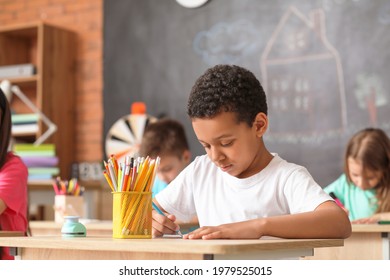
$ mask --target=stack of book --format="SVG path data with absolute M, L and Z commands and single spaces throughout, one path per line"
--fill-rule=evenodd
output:
M 13 150 L 16 155 L 20 156 L 22 160 L 25 164 L 27 166 L 29 175 L 27 179 L 31 182 L 38 181 L 50 181 L 59 174 L 58 162 L 58 158 L 55 151 L 55 144 L 44 144 L 38 145 L 21 143 L 17 143 L 13 145 Z
M 39 115 L 37 114 L 32 113 L 30 114 L 12 114 L 11 118 L 12 124 L 12 135 L 15 136 L 20 136 L 36 134 L 37 133 L 39 128 L 38 125 Z
M 27 64 L 20 64 L 10 65 L 0 66 L 0 78 L 12 78 L 25 77 L 29 77 L 35 74 L 36 72 L 36 66 L 30 63 L 25 63 Z

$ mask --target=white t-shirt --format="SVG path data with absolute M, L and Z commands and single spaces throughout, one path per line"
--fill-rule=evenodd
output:
M 274 157 L 268 165 L 258 173 L 248 178 L 240 179 L 232 176 L 222 171 L 211 161 L 207 155 L 199 156 L 189 165 L 162 191 L 156 195 L 156 199 L 163 209 L 172 214 L 182 221 L 189 221 L 196 213 L 198 217 L 200 226 L 213 226 L 259 218 L 312 211 L 322 203 L 328 200 L 332 200 L 313 179 L 309 172 L 303 167 L 286 161 L 273 153 Z

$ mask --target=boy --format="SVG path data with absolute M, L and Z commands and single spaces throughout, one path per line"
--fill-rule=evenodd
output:
M 176 218 L 184 221 L 196 213 L 201 227 L 183 236 L 187 239 L 208 239 L 225 238 L 238 239 L 259 238 L 266 235 L 284 238 L 347 238 L 351 233 L 351 225 L 345 212 L 339 207 L 332 200 L 313 179 L 305 168 L 285 161 L 276 154 L 271 154 L 266 148 L 262 138 L 268 127 L 266 96 L 260 83 L 250 71 L 237 66 L 219 65 L 207 70 L 196 82 L 190 94 L 187 110 L 196 136 L 205 149 L 207 154 L 196 158 L 170 185 L 154 198 L 158 206 L 169 214 L 166 218 L 153 210 L 153 235 L 158 236 L 175 231 L 179 228 L 175 223 Z
M 157 176 L 152 191 L 152 195 L 153 197 L 168 185 L 189 163 L 191 159 L 191 154 L 183 125 L 177 121 L 172 119 L 164 118 L 148 125 L 143 135 L 139 152 L 140 156 L 146 157 L 148 155 L 152 158 L 160 157 L 160 163 L 157 172 Z

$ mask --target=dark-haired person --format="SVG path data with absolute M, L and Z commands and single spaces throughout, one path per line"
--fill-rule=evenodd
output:
M 218 65 L 209 69 L 197 80 L 190 93 L 187 109 L 194 131 L 206 154 L 195 158 L 164 190 L 157 194 L 154 200 L 163 211 L 167 213 L 167 217 L 153 211 L 153 236 L 160 236 L 166 233 L 171 234 L 179 228 L 174 220 L 186 221 L 196 214 L 201 227 L 183 236 L 189 239 L 257 239 L 263 236 L 274 236 L 284 238 L 347 238 L 351 233 L 351 224 L 346 214 L 333 200 L 313 179 L 306 168 L 286 161 L 276 154 L 268 151 L 263 140 L 268 124 L 266 96 L 260 83 L 251 72 L 241 67 L 232 65 Z
M 17 231 L 27 233 L 28 226 L 27 213 L 28 202 L 27 185 L 28 172 L 26 167 L 19 157 L 8 151 L 11 135 L 11 116 L 9 104 L 2 90 L 0 88 L 0 230 L 7 231 Z M 0 248 L 0 259 L 7 260 L 15 258 L 9 254 L 9 248 Z
M 152 158 L 160 157 L 160 163 L 157 172 L 157 177 L 152 189 L 153 197 L 167 186 L 191 161 L 191 154 L 184 127 L 180 122 L 169 118 L 163 118 L 155 122 L 149 124 L 146 128 L 143 135 L 139 152 L 140 156 L 144 157 L 148 156 Z

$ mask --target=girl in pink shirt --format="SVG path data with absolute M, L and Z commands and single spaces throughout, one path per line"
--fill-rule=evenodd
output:
M 27 197 L 27 182 L 28 172 L 26 167 L 19 157 L 8 151 L 11 135 L 11 116 L 9 104 L 4 94 L 0 88 L 0 230 L 9 231 L 18 231 L 27 232 L 28 225 L 27 214 L 28 201 Z M 9 255 L 9 248 L 0 248 L 0 259 L 13 259 L 13 257 Z

